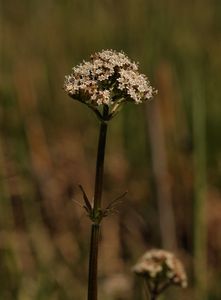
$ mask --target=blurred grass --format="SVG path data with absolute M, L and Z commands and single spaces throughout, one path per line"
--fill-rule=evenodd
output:
M 207 299 L 207 242 L 206 213 L 206 184 L 207 180 L 206 163 L 206 124 L 205 119 L 206 113 L 205 98 L 204 87 L 202 84 L 201 73 L 192 80 L 193 86 L 193 142 L 195 151 L 194 152 L 194 178 L 195 176 L 194 185 L 194 249 L 195 265 L 194 272 L 195 270 L 196 290 L 197 292 L 196 299 Z
M 220 299 L 220 282 L 221 250 L 219 226 L 221 222 L 216 212 L 220 210 L 221 192 L 220 118 L 221 112 L 220 100 L 221 64 L 221 7 L 219 1 L 209 0 L 181 2 L 177 0 L 163 1 L 128 0 L 58 1 L 16 0 L 12 2 L 0 0 L 0 212 L 0 299 L 84 299 L 85 295 L 89 234 L 89 225 L 80 208 L 72 203 L 71 198 L 80 199 L 80 195 L 76 187 L 80 182 L 92 196 L 97 132 L 97 121 L 85 107 L 68 99 L 62 89 L 64 75 L 69 73 L 72 67 L 95 51 L 107 48 L 122 50 L 139 63 L 141 69 L 160 91 L 156 100 L 159 104 L 164 140 L 164 155 L 167 161 L 168 183 L 170 187 L 170 198 L 175 219 L 177 243 L 188 269 L 191 278 L 194 264 L 193 251 L 193 227 L 194 169 L 193 156 L 197 141 L 193 136 L 192 104 L 194 95 L 204 93 L 206 105 L 206 145 L 197 145 L 207 149 L 207 176 L 208 180 L 206 229 L 209 233 L 208 247 L 208 299 Z M 152 122 L 147 123 L 145 109 L 151 114 L 153 110 L 153 102 L 141 107 L 127 106 L 111 125 L 108 140 L 105 191 L 106 201 L 127 189 L 129 193 L 119 215 L 105 222 L 103 227 L 109 234 L 107 239 L 103 234 L 100 270 L 102 287 L 116 273 L 122 273 L 130 277 L 130 266 L 147 247 L 162 246 L 162 233 L 160 229 L 156 200 L 158 188 L 153 170 L 153 161 L 148 133 L 156 125 Z M 193 299 L 193 285 L 190 279 L 190 288 L 184 292 L 175 290 L 169 299 Z M 199 82 L 198 73 L 203 83 L 193 87 L 193 81 Z M 103 287 L 103 299 L 109 295 Z M 132 293 L 127 291 L 124 298 L 128 299 Z M 107 249 L 112 249 L 110 256 Z

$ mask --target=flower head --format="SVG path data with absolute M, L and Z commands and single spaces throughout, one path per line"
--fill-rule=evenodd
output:
M 149 285 L 150 289 L 156 289 L 156 285 L 159 293 L 169 286 L 172 285 L 178 285 L 184 288 L 187 286 L 187 277 L 183 265 L 179 259 L 175 257 L 173 253 L 163 250 L 157 249 L 152 249 L 154 250 L 147 251 L 133 268 L 133 270 L 136 274 L 140 275 L 146 279 Z
M 84 103 L 91 107 L 95 112 L 99 112 L 99 108 L 102 106 L 107 106 L 109 110 L 109 117 L 112 117 L 122 103 L 130 101 L 138 104 L 150 99 L 154 96 L 155 92 L 148 79 L 145 75 L 138 73 L 138 65 L 130 60 L 123 52 L 119 52 L 112 50 L 103 50 L 92 55 L 91 56 L 90 61 L 83 61 L 83 63 L 73 68 L 73 72 L 65 77 L 64 89 L 72 98 Z

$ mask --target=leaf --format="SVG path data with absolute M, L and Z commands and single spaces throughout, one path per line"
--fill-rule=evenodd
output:
M 82 191 L 83 197 L 85 204 L 86 207 L 84 208 L 89 212 L 93 211 L 92 210 L 92 207 L 90 202 L 82 186 L 80 184 L 79 186 L 80 190 Z M 87 210 L 86 208 L 87 206 Z
M 128 192 L 127 191 L 125 192 L 121 195 L 117 197 L 117 198 L 110 202 L 110 203 L 106 208 L 106 210 L 111 210 L 117 205 L 123 201 L 119 201 L 124 197 L 125 197 Z

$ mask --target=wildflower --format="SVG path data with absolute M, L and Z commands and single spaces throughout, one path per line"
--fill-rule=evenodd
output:
M 143 277 L 147 283 L 150 293 L 154 293 L 157 295 L 164 291 L 165 289 L 171 285 L 176 285 L 180 286 L 184 288 L 187 286 L 187 277 L 183 266 L 181 262 L 173 253 L 164 250 L 156 249 L 152 249 L 154 250 L 147 251 L 133 268 L 133 271 L 137 274 Z
M 83 61 L 83 63 L 73 68 L 73 72 L 65 77 L 64 89 L 72 98 L 85 104 L 92 108 L 97 115 L 102 118 L 99 108 L 103 106 L 107 106 L 109 111 L 107 119 L 109 119 L 113 117 L 123 103 L 128 102 L 133 102 L 137 104 L 141 103 L 152 98 L 156 92 L 145 75 L 138 73 L 138 65 L 130 60 L 123 52 L 119 52 L 112 50 L 103 50 L 92 55 L 91 56 L 90 61 Z

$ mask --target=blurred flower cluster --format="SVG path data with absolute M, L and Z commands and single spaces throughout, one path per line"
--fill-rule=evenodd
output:
M 180 286 L 184 288 L 187 286 L 187 277 L 183 265 L 179 259 L 172 253 L 164 250 L 158 249 L 152 249 L 154 250 L 147 251 L 133 268 L 133 271 L 138 275 L 143 277 L 147 283 L 150 293 L 154 293 L 157 295 L 164 291 L 168 287 L 171 285 L 176 285 Z

